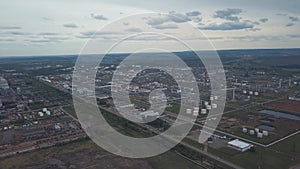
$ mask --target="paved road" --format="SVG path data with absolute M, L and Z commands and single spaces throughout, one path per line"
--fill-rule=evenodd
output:
M 214 155 L 208 153 L 202 150 L 198 149 L 198 148 L 188 144 L 189 143 L 181 142 L 180 144 L 186 147 L 203 155 L 221 163 L 232 168 L 237 169 L 243 169 L 243 168 L 230 162 L 220 158 Z M 151 126 L 140 123 L 135 123 L 138 125 L 144 128 L 146 128 L 152 132 L 156 134 L 160 134 L 160 132 L 157 128 L 151 127 Z M 110 110 L 106 108 L 100 107 L 107 111 L 119 116 L 122 117 L 120 114 L 115 113 Z M 177 140 L 172 140 L 174 139 L 169 137 L 166 139 L 171 139 L 171 141 L 175 141 Z
M 180 144 L 199 153 L 214 160 L 226 165 L 232 168 L 237 169 L 243 169 L 243 168 L 234 164 L 230 162 L 213 155 L 199 149 L 193 146 L 183 142 L 180 143 Z M 146 128 L 151 131 L 157 134 L 160 134 L 160 132 L 159 130 L 148 125 L 147 125 L 140 123 L 135 123 L 140 126 Z M 120 114 L 112 112 L 112 111 L 104 107 L 100 107 L 107 111 L 119 116 L 122 117 Z M 50 84 L 47 84 L 53 87 L 58 88 Z M 61 90 L 65 92 L 67 91 Z M 173 139 L 171 138 L 170 138 L 168 139 Z M 84 103 L 84 100 L 83 101 Z

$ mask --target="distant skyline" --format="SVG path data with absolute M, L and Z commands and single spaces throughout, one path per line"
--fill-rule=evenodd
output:
M 229 0 L 219 0 L 205 1 L 197 0 L 175 1 L 168 0 L 162 1 L 148 1 L 130 0 L 128 1 L 116 0 L 105 1 L 101 0 L 80 0 L 76 1 L 66 0 L 46 0 L 42 1 L 36 0 L 11 0 L 9 1 L 0 1 L 1 11 L 0 24 L 0 56 L 15 56 L 48 55 L 77 54 L 91 35 L 97 30 L 107 24 L 123 17 L 139 13 L 148 12 L 155 12 L 170 13 L 183 18 L 183 20 L 178 21 L 171 18 L 153 18 L 146 23 L 154 29 L 166 30 L 173 30 L 178 28 L 178 24 L 185 22 L 190 22 L 197 26 L 211 41 L 217 50 L 232 49 L 249 49 L 280 48 L 299 48 L 300 36 L 300 12 L 298 8 L 300 5 L 300 1 L 295 0 L 285 1 L 279 0 L 251 1 Z M 139 32 L 144 31 L 137 28 L 133 25 L 128 24 L 123 32 Z M 113 38 L 118 38 L 115 32 L 106 33 L 104 39 L 108 41 Z M 130 47 L 124 47 L 118 52 L 126 52 L 130 51 Z M 163 43 L 162 41 L 154 40 L 158 43 Z M 174 51 L 179 49 L 174 45 Z

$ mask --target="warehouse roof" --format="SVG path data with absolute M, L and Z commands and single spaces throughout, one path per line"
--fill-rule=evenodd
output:
M 238 140 L 240 139 L 235 139 L 235 140 L 228 142 L 228 144 L 233 146 L 238 147 L 242 149 L 246 148 L 252 145 L 245 142 Z

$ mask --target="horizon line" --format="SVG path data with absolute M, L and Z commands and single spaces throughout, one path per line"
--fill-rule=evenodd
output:
M 253 50 L 292 50 L 299 49 L 300 51 L 300 47 L 296 47 L 288 48 L 282 47 L 284 48 L 243 48 L 239 49 L 237 48 L 227 49 L 209 50 L 198 50 L 194 51 L 195 52 L 202 51 L 217 51 L 215 52 L 224 51 L 236 51 Z M 72 53 L 74 54 L 57 54 L 33 55 L 16 55 L 4 56 L 0 56 L 0 59 L 7 58 L 17 58 L 22 57 L 26 58 L 31 57 L 47 57 L 64 56 L 78 56 L 79 54 L 80 53 L 76 54 Z M 109 55 L 129 54 L 131 53 L 129 52 L 118 52 L 116 53 L 109 53 Z M 189 52 L 193 52 L 193 51 L 174 51 L 171 53 Z M 90 54 L 85 54 L 88 55 L 96 55 L 101 53 L 92 53 Z

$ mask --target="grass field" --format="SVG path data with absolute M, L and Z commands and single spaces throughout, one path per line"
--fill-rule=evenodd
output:
M 49 161 L 49 159 L 56 159 L 62 156 L 65 156 L 73 153 L 75 157 L 79 152 L 83 156 L 88 156 L 91 160 L 83 162 L 89 165 L 92 163 L 96 163 L 95 166 L 99 162 L 92 160 L 96 155 L 101 153 L 101 155 L 106 157 L 101 158 L 101 160 L 107 160 L 109 164 L 109 161 L 114 164 L 114 158 L 121 158 L 121 161 L 125 160 L 131 163 L 135 163 L 142 160 L 144 163 L 148 163 L 148 165 L 155 169 L 173 169 L 177 168 L 184 169 L 201 169 L 201 167 L 181 157 L 173 151 L 169 151 L 165 153 L 155 157 L 144 159 L 129 159 L 116 156 L 109 153 L 103 150 L 92 142 L 90 139 L 85 139 L 62 145 L 53 147 L 34 151 L 26 153 L 20 154 L 0 160 L 0 169 L 23 169 L 27 167 L 35 168 L 35 166 L 39 166 L 43 164 L 47 164 Z M 73 160 L 71 156 L 69 160 Z M 66 161 L 64 162 L 70 163 L 70 161 Z M 122 168 L 125 166 L 120 166 L 118 167 Z M 90 152 L 88 153 L 82 153 L 84 152 Z M 93 153 L 91 152 L 96 151 Z
M 299 144 L 297 145 L 300 141 L 300 134 L 292 137 L 279 143 L 274 145 L 269 148 L 264 148 L 256 146 L 256 152 L 249 152 L 241 153 L 226 147 L 217 150 L 215 149 L 209 148 L 209 152 L 243 167 L 247 169 L 251 169 L 258 168 L 259 166 L 263 169 L 286 169 L 295 164 L 300 163 L 300 148 Z

